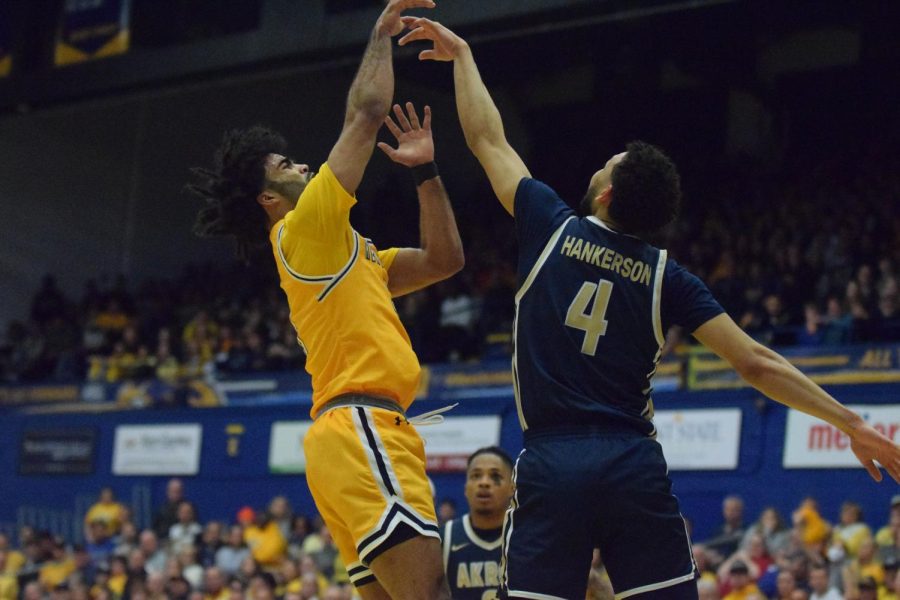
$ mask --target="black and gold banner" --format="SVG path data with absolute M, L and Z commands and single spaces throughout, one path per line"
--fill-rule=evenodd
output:
M 126 52 L 129 48 L 130 32 L 130 8 L 131 0 L 66 0 L 58 30 L 55 51 L 55 66 L 62 66 L 110 56 Z
M 11 33 L 11 17 L 9 4 L 0 2 L 0 78 L 8 76 L 12 70 Z

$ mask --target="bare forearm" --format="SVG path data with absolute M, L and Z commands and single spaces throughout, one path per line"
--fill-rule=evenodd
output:
M 457 107 L 460 121 L 468 146 L 477 155 L 482 143 L 497 144 L 505 140 L 501 115 L 482 80 L 470 48 L 466 45 L 459 53 L 454 62 L 454 76 Z
M 846 433 L 859 424 L 860 418 L 857 414 L 842 405 L 780 355 L 764 347 L 760 352 L 759 368 L 743 375 L 745 380 L 767 396 L 785 405 L 822 419 Z
M 420 246 L 426 256 L 427 261 L 437 272 L 447 276 L 457 272 L 463 267 L 464 257 L 462 245 L 450 200 L 439 176 L 427 180 L 417 187 L 420 209 Z
M 376 23 L 359 68 L 349 91 L 347 105 L 347 121 L 360 113 L 370 116 L 380 124 L 382 119 L 387 115 L 393 97 L 394 85 L 391 39 L 389 35 L 381 30 L 380 26 Z

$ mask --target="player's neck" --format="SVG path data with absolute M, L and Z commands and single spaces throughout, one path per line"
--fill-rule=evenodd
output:
M 505 513 L 505 511 L 496 515 L 482 515 L 472 512 L 469 515 L 471 526 L 476 529 L 487 530 L 497 529 L 502 527 Z

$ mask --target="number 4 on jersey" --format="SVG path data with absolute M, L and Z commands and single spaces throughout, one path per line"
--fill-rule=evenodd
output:
M 581 288 L 571 303 L 566 315 L 565 324 L 570 327 L 584 331 L 585 335 L 580 352 L 591 356 L 595 355 L 600 337 L 606 334 L 608 321 L 604 319 L 613 286 L 612 282 L 601 279 L 598 284 L 586 281 L 582 284 Z M 589 302 L 591 304 L 589 313 L 587 310 Z

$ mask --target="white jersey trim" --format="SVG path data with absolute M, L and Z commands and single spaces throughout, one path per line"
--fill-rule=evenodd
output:
M 667 250 L 660 250 L 655 276 L 653 292 L 652 309 L 652 320 L 656 341 L 661 349 L 665 343 L 665 332 L 663 331 L 661 317 L 661 291 L 667 259 Z
M 478 536 L 471 524 L 470 516 L 469 512 L 462 517 L 463 527 L 466 535 L 472 543 L 485 550 L 495 550 L 501 547 L 503 539 L 502 532 L 498 538 L 492 542 L 490 542 Z
M 517 355 L 517 338 L 519 303 L 532 284 L 538 273 L 554 248 L 563 230 L 569 222 L 577 218 L 573 216 L 565 220 L 552 235 L 515 297 L 516 310 L 513 327 L 513 343 L 512 366 L 514 397 L 520 426 L 524 432 L 529 427 L 524 417 L 518 382 Z

